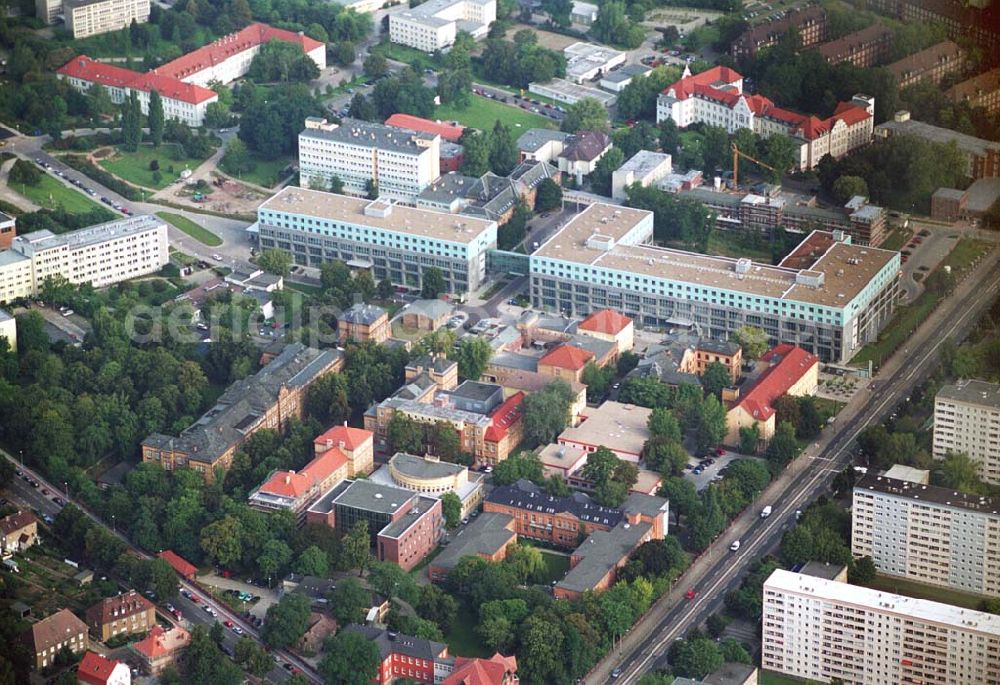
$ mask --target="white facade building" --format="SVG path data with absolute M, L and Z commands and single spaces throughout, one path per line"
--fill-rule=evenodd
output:
M 904 596 L 778 569 L 763 584 L 762 668 L 811 681 L 828 682 L 837 677 L 846 685 L 883 685 L 903 683 L 945 685 L 1000 685 L 1000 616 Z
M 90 283 L 95 287 L 102 287 L 159 271 L 169 260 L 167 226 L 162 220 L 151 216 L 136 216 L 97 225 L 58 235 L 44 229 L 16 237 L 10 250 L 0 253 L 0 301 L 36 296 L 47 277 L 61 276 L 74 284 Z
M 881 573 L 976 594 L 1000 596 L 1000 501 L 916 482 L 871 474 L 856 484 L 853 493 L 852 522 L 852 552 L 856 558 L 870 556 Z
M 964 380 L 957 383 L 943 386 L 935 397 L 935 404 L 932 453 L 935 458 L 942 459 L 950 452 L 965 454 L 978 464 L 980 477 L 986 482 L 1000 484 L 1000 385 L 978 380 Z
M 461 294 L 477 290 L 485 279 L 487 252 L 496 247 L 497 222 L 463 215 L 396 205 L 382 198 L 374 201 L 302 188 L 286 187 L 259 207 L 256 228 L 261 249 L 279 249 L 290 253 L 298 265 L 317 267 L 325 261 L 341 260 L 356 268 L 369 268 L 376 282 L 386 277 L 396 286 L 420 289 L 424 271 L 434 266 L 442 272 L 449 293 Z
M 203 125 L 208 105 L 219 100 L 217 94 L 206 85 L 214 80 L 225 84 L 242 77 L 248 71 L 253 58 L 265 43 L 276 40 L 300 45 L 305 53 L 322 69 L 326 67 L 325 44 L 301 34 L 257 23 L 196 50 L 144 74 L 101 62 L 82 55 L 73 59 L 57 71 L 57 76 L 68 81 L 77 90 L 86 91 L 95 84 L 100 84 L 107 89 L 113 102 L 119 104 L 125 101 L 132 91 L 136 91 L 144 114 L 148 114 L 148 104 L 151 90 L 156 90 L 162 97 L 165 119 L 176 119 L 192 127 Z
M 304 129 L 299 135 L 300 186 L 328 191 L 333 176 L 338 177 L 344 183 L 344 193 L 366 197 L 368 181 L 376 182 L 380 197 L 413 204 L 417 195 L 440 176 L 440 135 L 432 134 L 346 118 L 340 124 L 328 123 L 326 119 L 311 118 L 306 120 Z
M 133 21 L 140 23 L 148 23 L 150 12 L 150 0 L 64 0 L 62 6 L 66 28 L 70 31 L 75 39 L 101 34 L 129 27 Z M 45 21 L 52 13 L 51 8 L 46 4 L 46 0 L 36 0 L 36 10 L 44 6 L 46 10 L 46 16 L 38 16 Z
M 566 70 L 566 78 L 579 84 L 592 79 L 601 74 L 606 74 L 614 68 L 625 64 L 627 57 L 626 53 L 604 46 L 591 43 L 577 42 L 564 48 L 564 55 L 567 61 Z
M 43 21 L 46 25 L 51 25 L 55 23 L 62 13 L 63 7 L 62 0 L 35 0 L 36 13 L 36 17 Z
M 660 180 L 672 173 L 672 162 L 671 155 L 644 150 L 640 150 L 612 174 L 612 199 L 622 200 L 626 198 L 625 188 L 637 183 L 645 187 L 657 184 Z
M 488 32 L 490 24 L 496 20 L 496 0 L 428 0 L 414 9 L 389 14 L 389 35 L 392 42 L 412 47 L 427 53 L 432 53 L 437 50 L 445 50 L 454 43 L 458 31 L 465 31 L 477 40 L 485 38 Z
M 743 92 L 743 77 L 729 67 L 718 66 L 693 76 L 686 67 L 684 77 L 667 88 L 657 99 L 657 123 L 671 118 L 680 129 L 699 122 L 724 128 L 729 134 L 746 127 L 764 138 L 777 134 L 790 136 L 799 146 L 797 169 L 813 169 L 825 154 L 838 158 L 856 148 L 866 145 L 871 141 L 874 125 L 874 99 L 864 95 L 855 95 L 851 102 L 841 102 L 831 117 L 823 120 L 776 107 L 772 101 L 760 94 L 750 95 Z

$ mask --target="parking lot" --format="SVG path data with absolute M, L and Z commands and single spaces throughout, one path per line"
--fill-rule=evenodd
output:
M 714 481 L 721 480 L 721 473 L 729 463 L 737 459 L 752 458 L 729 450 L 722 450 L 722 454 L 715 454 L 707 459 L 713 460 L 711 464 L 701 466 L 701 460 L 691 458 L 688 467 L 685 472 L 685 477 L 693 482 L 697 491 L 701 491 Z M 696 472 L 699 468 L 701 473 Z

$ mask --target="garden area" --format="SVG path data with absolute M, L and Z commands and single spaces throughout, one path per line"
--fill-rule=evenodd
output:
M 204 160 L 186 156 L 184 148 L 177 144 L 165 143 L 158 148 L 148 145 L 141 145 L 135 153 L 124 152 L 121 147 L 95 153 L 101 166 L 120 178 L 133 184 L 156 190 L 164 188 L 180 177 L 181 172 L 188 168 L 192 171 L 202 164 Z
M 433 118 L 445 121 L 456 121 L 462 125 L 486 131 L 491 130 L 498 119 L 512 129 L 512 133 L 517 136 L 530 128 L 556 128 L 556 123 L 546 117 L 480 96 L 474 96 L 469 106 L 463 109 L 447 105 L 440 105 L 436 107 Z
M 32 185 L 9 182 L 9 187 L 17 193 L 40 207 L 53 210 L 61 207 L 65 211 L 72 214 L 83 214 L 102 208 L 99 204 L 93 201 L 83 194 L 71 188 L 55 178 L 47 174 L 42 174 L 36 184 Z
M 224 173 L 240 181 L 257 185 L 266 188 L 272 188 L 287 177 L 290 173 L 284 173 L 291 166 L 293 159 L 286 157 L 279 157 L 275 159 L 266 159 L 250 151 L 248 155 L 248 162 L 244 170 L 236 171 L 228 168 L 225 159 L 220 160 L 218 167 Z

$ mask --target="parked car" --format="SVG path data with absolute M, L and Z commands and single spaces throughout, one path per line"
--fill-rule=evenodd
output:
M 730 547 L 731 551 L 738 551 L 740 547 L 740 540 L 737 540 L 732 543 Z

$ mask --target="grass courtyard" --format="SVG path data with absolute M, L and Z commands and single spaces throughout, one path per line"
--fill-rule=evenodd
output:
M 445 641 L 448 645 L 451 654 L 469 657 L 477 657 L 488 658 L 492 653 L 483 645 L 474 629 L 479 620 L 475 610 L 468 608 L 464 603 L 460 603 L 458 613 L 451 629 L 445 637 Z
M 181 172 L 187 169 L 194 170 L 205 160 L 185 157 L 182 148 L 174 144 L 166 143 L 155 149 L 150 145 L 141 145 L 135 153 L 124 152 L 121 148 L 116 148 L 112 154 L 100 160 L 100 165 L 107 170 L 125 181 L 147 188 L 158 190 L 163 188 L 180 177 Z M 155 160 L 159 166 L 158 170 L 151 170 L 150 165 Z
M 487 131 L 491 130 L 497 120 L 503 121 L 511 129 L 514 136 L 518 136 L 529 128 L 556 128 L 556 123 L 546 117 L 483 97 L 473 96 L 470 106 L 461 110 L 448 105 L 437 106 L 433 118 L 445 121 L 456 121 L 465 126 Z
M 40 207 L 53 210 L 61 207 L 66 211 L 73 214 L 81 214 L 89 212 L 101 206 L 82 193 L 66 185 L 48 174 L 42 174 L 38 184 L 31 186 L 14 183 L 8 186 L 14 191 Z
M 271 188 L 284 179 L 286 174 L 282 173 L 289 167 L 292 162 L 291 158 L 282 157 L 272 160 L 263 159 L 252 153 L 251 158 L 254 165 L 252 170 L 248 172 L 232 173 L 220 162 L 219 169 L 235 179 L 267 188 Z
M 209 231 L 193 221 L 181 215 L 169 212 L 157 212 L 157 216 L 185 233 L 196 240 L 210 247 L 216 247 L 222 245 L 223 241 L 215 234 Z

